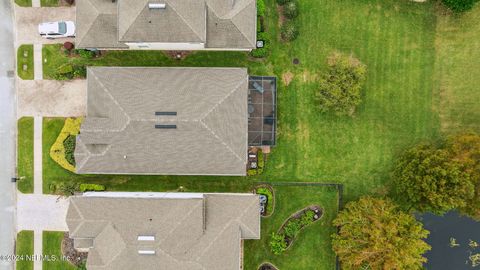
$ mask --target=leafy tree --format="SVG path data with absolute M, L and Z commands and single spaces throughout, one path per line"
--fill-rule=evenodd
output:
M 429 233 L 413 216 L 399 210 L 395 204 L 387 199 L 380 199 L 369 197 L 362 197 L 357 201 L 349 202 L 332 223 L 340 228 L 338 234 L 332 235 L 333 248 L 342 263 L 342 269 L 348 270 L 367 269 L 375 270 L 392 269 L 400 269 L 409 270 L 422 269 L 422 264 L 427 260 L 421 255 L 431 249 L 429 245 L 423 241 Z
M 284 9 L 283 12 L 286 18 L 293 19 L 297 17 L 298 15 L 298 4 L 296 0 L 291 0 L 284 5 Z
M 461 164 L 464 171 L 470 175 L 472 181 L 475 186 L 474 190 L 475 194 L 471 199 L 467 199 L 466 206 L 460 208 L 461 212 L 470 216 L 480 221 L 480 135 L 473 133 L 467 133 L 451 137 L 447 141 L 446 148 L 449 152 L 453 160 Z
M 472 199 L 474 187 L 468 173 L 465 172 L 460 164 L 451 159 L 449 153 L 442 149 L 437 149 L 428 145 L 421 145 L 407 151 L 400 159 L 394 170 L 394 182 L 398 200 L 411 209 L 422 212 L 429 211 L 434 213 L 441 214 L 455 208 L 466 206 L 466 200 Z
M 281 36 L 283 40 L 287 41 L 291 41 L 295 40 L 298 36 L 299 33 L 297 28 L 294 22 L 290 21 L 288 21 L 284 23 L 281 28 Z
M 363 83 L 365 80 L 366 70 L 366 66 L 357 59 L 351 56 L 347 56 L 339 53 L 334 53 L 329 58 L 327 72 L 323 76 L 319 83 L 319 89 L 316 95 L 318 101 L 322 112 L 332 111 L 338 115 L 352 115 L 354 112 L 356 107 L 361 101 L 361 91 Z
M 478 2 L 478 0 L 442 0 L 443 4 L 453 11 L 456 12 L 462 12 L 467 11 L 473 8 L 476 2 Z

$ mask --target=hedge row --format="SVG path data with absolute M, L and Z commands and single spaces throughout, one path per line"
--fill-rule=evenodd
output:
M 66 118 L 64 126 L 61 131 L 55 142 L 52 146 L 50 150 L 50 157 L 63 168 L 72 172 L 75 172 L 75 162 L 73 156 L 75 146 L 74 142 L 72 147 L 72 140 L 74 141 L 77 134 L 79 134 L 82 118 Z M 71 152 L 71 155 L 67 158 L 67 152 Z M 69 149 L 67 150 L 64 145 L 68 145 Z M 67 143 L 64 142 L 67 141 Z

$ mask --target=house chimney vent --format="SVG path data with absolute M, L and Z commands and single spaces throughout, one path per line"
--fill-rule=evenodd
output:
M 149 3 L 148 5 L 149 9 L 166 9 L 166 4 L 164 3 Z

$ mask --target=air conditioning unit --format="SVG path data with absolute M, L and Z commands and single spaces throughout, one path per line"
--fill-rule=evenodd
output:
M 166 4 L 164 3 L 149 3 L 148 5 L 149 9 L 164 9 L 166 8 Z

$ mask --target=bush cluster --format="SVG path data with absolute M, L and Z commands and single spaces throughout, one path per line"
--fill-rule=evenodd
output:
M 260 148 L 257 153 L 257 169 L 249 169 L 247 172 L 247 176 L 252 176 L 260 174 L 262 174 L 264 169 L 265 164 L 263 152 Z
M 89 59 L 93 58 L 95 56 L 95 52 L 89 50 L 83 49 L 74 49 L 73 52 L 78 55 L 82 58 Z
M 80 125 L 82 121 L 82 118 L 68 118 L 65 120 L 65 124 L 56 140 L 50 149 L 50 157 L 58 164 L 65 169 L 75 173 L 75 166 L 68 161 L 66 153 L 65 142 L 67 138 L 71 136 L 75 138 L 75 136 L 79 134 L 80 129 Z M 72 152 L 75 151 L 73 147 Z
M 92 191 L 102 191 L 106 190 L 106 189 L 104 185 L 94 184 L 80 184 L 79 189 L 81 192 Z
M 467 11 L 473 8 L 474 6 L 478 1 L 479 0 L 442 0 L 442 3 L 447 7 L 453 11 L 456 12 L 462 12 Z
M 54 79 L 59 80 L 70 80 L 76 78 L 86 78 L 86 68 L 85 66 L 66 64 L 63 65 L 59 67 L 54 75 Z
M 69 163 L 74 166 L 75 166 L 75 162 L 74 153 L 76 142 L 76 136 L 72 135 L 68 135 L 68 136 L 63 142 L 63 143 L 65 150 L 65 158 L 67 161 Z
M 264 47 L 260 48 L 253 49 L 250 53 L 251 56 L 257 58 L 262 58 L 267 56 L 268 54 L 269 49 L 270 45 L 270 41 L 268 36 L 265 32 L 264 33 L 265 29 L 263 22 L 265 17 L 266 7 L 264 0 L 257 0 L 257 40 L 261 40 L 264 41 Z
M 277 233 L 272 233 L 272 239 L 270 242 L 270 247 L 272 252 L 276 255 L 283 253 L 287 249 L 287 244 L 286 239 L 294 239 L 302 228 L 314 222 L 313 218 L 315 214 L 312 210 L 306 210 L 301 217 L 297 218 L 293 218 L 287 221 L 283 228 L 281 232 Z
M 283 7 L 283 14 L 287 20 L 283 24 L 281 27 L 281 36 L 282 40 L 289 42 L 294 40 L 298 37 L 299 33 L 297 26 L 294 20 L 299 14 L 298 4 L 297 0 L 277 0 L 277 3 Z

